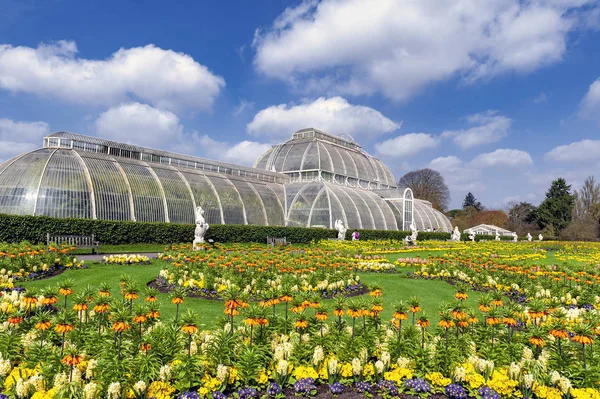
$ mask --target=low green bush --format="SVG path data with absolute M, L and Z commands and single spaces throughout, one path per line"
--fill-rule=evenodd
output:
M 0 242 L 15 242 L 28 241 L 32 243 L 45 243 L 47 233 L 71 235 L 94 235 L 101 244 L 111 245 L 147 243 L 158 243 L 163 244 L 187 242 L 192 242 L 194 238 L 194 225 L 168 223 L 153 223 L 83 219 L 53 218 L 42 216 L 24 216 L 0 214 Z M 211 225 L 206 235 L 206 239 L 212 239 L 216 242 L 252 242 L 265 243 L 267 236 L 280 237 L 286 237 L 288 242 L 306 244 L 315 241 L 337 237 L 337 231 L 332 229 L 273 226 L 235 225 Z M 402 240 L 411 232 L 401 231 L 371 230 L 359 230 L 361 240 Z M 446 240 L 450 238 L 450 233 L 428 232 L 419 232 L 418 240 Z M 353 230 L 348 229 L 346 238 L 350 240 Z

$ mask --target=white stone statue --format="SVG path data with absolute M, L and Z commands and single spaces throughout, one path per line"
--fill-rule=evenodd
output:
M 528 231 L 526 238 L 527 236 L 527 240 L 530 242 L 532 241 L 532 237 L 530 233 Z
M 342 220 L 338 219 L 337 221 L 336 219 L 334 226 L 335 228 L 338 232 L 338 237 L 337 235 L 338 240 L 345 240 L 346 233 L 347 229 L 344 225 Z
M 412 222 L 410 226 L 411 234 L 411 235 L 406 237 L 407 244 L 408 243 L 416 246 L 417 244 L 418 231 L 413 223 Z
M 470 233 L 468 237 L 471 242 L 475 242 L 475 235 L 474 233 Z
M 539 242 L 540 241 L 543 241 L 543 237 L 544 238 L 542 234 L 540 233 L 538 237 Z
M 203 215 L 204 211 L 202 207 L 198 206 L 195 211 L 195 221 L 196 225 L 195 232 L 195 237 L 193 243 L 193 249 L 196 250 L 201 249 L 199 244 L 203 244 L 205 242 L 204 237 L 206 232 L 209 228 L 209 224 L 205 220 Z
M 496 230 L 495 235 L 495 241 L 499 241 L 501 240 L 500 235 L 498 230 Z
M 452 241 L 459 242 L 460 240 L 461 234 L 458 227 L 459 226 L 455 226 L 455 227 L 452 233 L 451 240 Z
M 513 232 L 512 234 L 513 238 L 513 242 L 518 242 L 518 236 L 516 232 Z

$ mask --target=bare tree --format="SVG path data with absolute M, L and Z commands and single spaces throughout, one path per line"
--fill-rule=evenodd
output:
M 580 190 L 575 193 L 576 198 L 575 202 L 574 215 L 575 218 L 583 219 L 590 217 L 598 220 L 600 217 L 600 184 L 598 184 L 593 176 L 589 176 L 584 182 L 584 184 Z
M 430 201 L 435 208 L 443 210 L 447 209 L 450 199 L 450 195 L 449 190 L 442 175 L 438 172 L 428 168 L 426 168 L 410 172 L 401 177 L 398 184 L 400 188 L 411 188 L 415 197 L 424 200 Z

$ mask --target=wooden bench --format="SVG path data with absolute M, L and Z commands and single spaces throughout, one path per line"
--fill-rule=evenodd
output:
M 51 243 L 59 245 L 67 245 L 75 247 L 81 249 L 92 249 L 92 253 L 99 253 L 100 246 L 100 242 L 96 240 L 93 234 L 89 236 L 73 235 L 53 235 L 47 232 L 47 246 L 49 247 Z
M 267 239 L 267 245 L 276 246 L 283 246 L 288 245 L 286 238 L 287 237 L 271 237 L 267 236 L 266 241 Z

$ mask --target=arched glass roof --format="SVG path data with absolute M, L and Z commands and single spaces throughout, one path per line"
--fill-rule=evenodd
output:
M 393 174 L 379 159 L 375 158 L 363 151 L 359 145 L 348 140 L 312 128 L 297 131 L 290 140 L 272 147 L 259 157 L 254 167 L 259 169 L 284 173 L 294 178 L 303 180 L 303 172 L 314 171 L 319 173 L 313 175 L 315 180 L 322 179 L 328 181 L 334 180 L 331 178 L 324 178 L 323 174 L 337 175 L 335 180 L 351 186 L 359 186 L 372 189 L 385 188 L 395 188 L 396 184 Z

